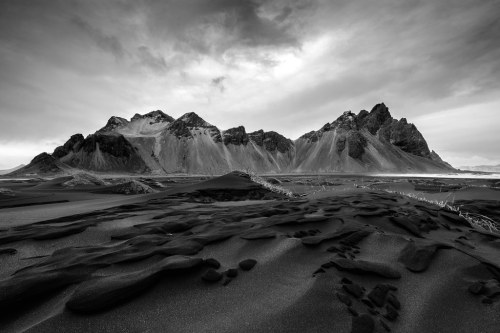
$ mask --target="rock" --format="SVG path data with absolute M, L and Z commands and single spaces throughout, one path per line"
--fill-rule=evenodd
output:
M 352 324 L 351 333 L 371 333 L 373 332 L 375 327 L 375 323 L 373 319 L 370 315 L 366 314 L 362 314 L 357 317 L 352 317 Z
M 366 139 L 360 132 L 356 131 L 349 131 L 347 135 L 347 139 L 348 155 L 354 159 L 360 159 L 364 153 L 365 152 L 365 148 L 367 145 L 367 141 Z
M 209 267 L 216 269 L 220 268 L 221 265 L 220 262 L 213 258 L 209 258 L 204 260 L 204 264 Z
M 357 122 L 360 127 L 365 127 L 374 136 L 383 124 L 393 119 L 388 109 L 383 102 L 374 106 L 370 112 L 363 110 L 358 114 Z
M 222 140 L 223 142 L 226 146 L 230 144 L 239 146 L 240 145 L 247 145 L 249 141 L 249 138 L 243 126 L 238 126 L 240 127 L 232 128 L 228 129 L 223 132 Z
M 281 153 L 285 153 L 292 149 L 293 145 L 292 141 L 277 133 L 273 131 L 267 132 L 262 131 L 264 130 L 260 130 L 248 134 L 248 137 L 253 141 L 259 146 L 264 146 L 265 149 L 269 151 L 277 151 Z
M 422 135 L 413 124 L 409 124 L 405 118 L 401 118 L 400 120 L 388 120 L 380 127 L 378 135 L 386 141 L 406 152 L 411 154 L 429 159 L 431 159 L 431 153 L 425 140 Z
M 241 261 L 239 264 L 239 266 L 242 270 L 247 271 L 251 270 L 255 265 L 256 265 L 257 261 L 253 259 L 248 259 Z
M 205 272 L 202 276 L 202 280 L 206 281 L 211 283 L 219 281 L 222 279 L 222 274 L 216 271 L 212 268 L 211 268 Z

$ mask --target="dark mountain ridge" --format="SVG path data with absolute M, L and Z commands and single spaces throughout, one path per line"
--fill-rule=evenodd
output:
M 64 145 L 57 147 L 51 155 L 43 156 L 45 165 L 49 156 L 66 167 L 100 172 L 157 173 L 219 174 L 236 169 L 248 169 L 261 173 L 302 172 L 443 172 L 454 170 L 434 152 L 430 150 L 423 136 L 416 127 L 404 118 L 398 120 L 393 118 L 385 104 L 381 103 L 374 106 L 370 112 L 363 110 L 356 114 L 348 110 L 331 123 L 326 123 L 320 130 L 308 132 L 293 142 L 276 132 L 259 130 L 248 134 L 243 125 L 222 131 L 193 112 L 187 113 L 176 119 L 158 110 L 143 115 L 135 114 L 130 121 L 119 117 L 111 117 L 103 128 L 85 138 L 80 134 L 73 135 Z M 40 161 L 35 159 L 27 166 L 15 172 L 20 175 L 24 169 L 33 171 Z

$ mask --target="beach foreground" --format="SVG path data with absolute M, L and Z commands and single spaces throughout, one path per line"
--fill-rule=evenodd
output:
M 500 325 L 500 234 L 474 227 L 457 213 L 430 203 L 391 192 L 405 192 L 405 186 L 414 185 L 412 189 L 424 188 L 437 197 L 456 189 L 451 184 L 438 185 L 422 182 L 355 184 L 317 184 L 318 191 L 292 197 L 273 192 L 252 181 L 248 175 L 236 172 L 218 178 L 172 182 L 147 194 L 127 196 L 118 193 L 115 186 L 82 186 L 69 190 L 59 188 L 61 180 L 34 184 L 19 183 L 10 200 L 6 194 L 0 200 L 0 299 L 0 332 L 381 332 L 498 332 Z M 491 188 L 455 192 L 453 197 L 471 206 L 477 201 L 482 213 L 499 214 L 492 207 Z M 283 186 L 298 191 L 308 187 L 307 181 L 281 180 Z

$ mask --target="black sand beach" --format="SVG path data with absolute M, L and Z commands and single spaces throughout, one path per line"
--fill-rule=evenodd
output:
M 358 180 L 338 179 L 325 187 L 303 178 L 278 177 L 279 182 L 298 193 L 301 186 L 305 196 L 290 197 L 272 192 L 255 183 L 245 174 L 236 172 L 218 178 L 181 180 L 154 193 L 129 196 L 105 193 L 112 186 L 62 189 L 45 181 L 42 193 L 31 185 L 18 185 L 9 201 L 22 206 L 1 209 L 0 242 L 0 328 L 2 332 L 236 332 L 497 332 L 500 324 L 500 266 L 499 253 L 500 235 L 475 228 L 456 213 L 425 202 L 381 190 L 382 181 L 365 178 L 361 187 Z M 65 197 L 68 202 L 43 204 L 39 197 L 53 192 L 53 198 Z M 9 212 L 17 211 L 30 222 L 9 221 Z M 483 212 L 499 215 L 491 202 L 483 205 Z M 455 193 L 464 200 L 466 189 Z M 413 184 L 400 180 L 392 185 Z

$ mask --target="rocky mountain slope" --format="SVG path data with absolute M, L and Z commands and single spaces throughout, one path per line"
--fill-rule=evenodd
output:
M 222 130 L 204 120 L 192 112 L 175 119 L 158 110 L 142 115 L 137 114 L 129 120 L 112 116 L 104 127 L 85 138 L 80 134 L 73 135 L 63 146 L 57 147 L 53 153 L 37 156 L 28 166 L 16 171 L 16 174 L 31 173 L 56 173 L 67 168 L 73 168 L 101 172 L 145 173 L 160 174 L 178 173 L 199 174 L 219 174 L 237 169 L 250 170 L 261 173 L 306 172 L 444 172 L 454 169 L 434 152 L 430 150 L 422 134 L 404 118 L 397 120 L 392 118 L 385 104 L 377 104 L 370 112 L 363 110 L 357 115 L 349 111 L 343 113 L 339 118 L 316 131 L 312 131 L 293 141 L 273 131 L 266 132 L 262 130 L 247 133 L 243 126 Z
M 370 171 L 429 172 L 453 169 L 450 165 L 441 160 L 437 153 L 430 151 L 424 138 L 413 124 L 409 124 L 405 118 L 398 120 L 392 118 L 387 107 L 382 103 L 375 105 L 370 112 L 363 110 L 357 115 L 349 111 L 344 112 L 335 122 L 325 124 L 320 130 L 307 133 L 295 141 L 296 151 L 295 170 L 304 172 L 313 171 L 327 172 L 332 171 L 344 171 L 361 172 Z

